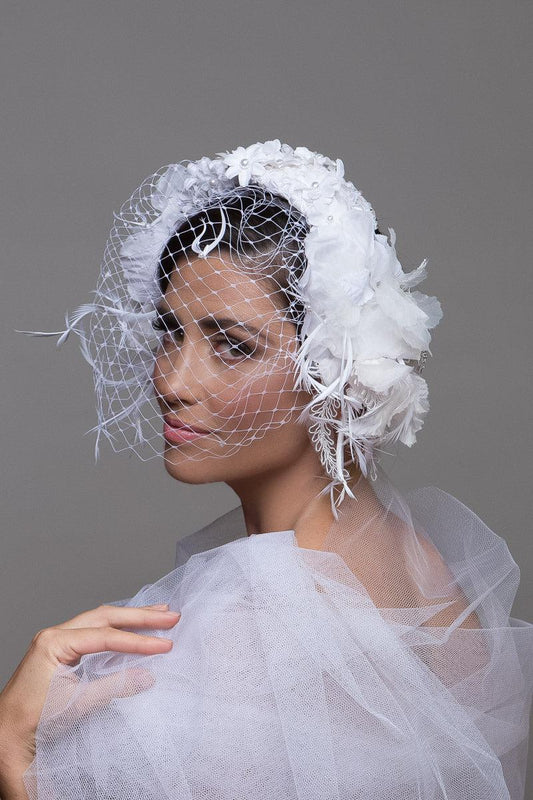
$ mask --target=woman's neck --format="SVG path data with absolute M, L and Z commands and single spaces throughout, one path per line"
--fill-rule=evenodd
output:
M 334 520 L 329 491 L 320 497 L 319 493 L 331 480 L 325 475 L 317 454 L 314 448 L 304 452 L 299 460 L 286 467 L 228 483 L 240 498 L 248 535 L 277 531 L 294 530 L 299 546 L 314 549 L 319 549 Z M 353 466 L 351 472 L 354 480 L 361 476 L 361 471 Z

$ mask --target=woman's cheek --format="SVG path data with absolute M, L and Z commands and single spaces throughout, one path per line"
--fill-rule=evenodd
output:
M 213 412 L 219 419 L 233 421 L 231 428 L 235 430 L 257 429 L 264 426 L 271 420 L 275 420 L 277 415 L 284 415 L 297 404 L 298 395 L 292 388 L 293 383 L 290 376 L 286 374 L 271 373 L 264 375 L 238 380 L 232 385 L 227 386 L 211 396 L 209 404 Z M 228 429 L 230 425 L 223 426 Z

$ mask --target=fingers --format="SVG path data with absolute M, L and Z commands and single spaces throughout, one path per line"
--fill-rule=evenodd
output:
M 34 646 L 45 653 L 52 660 L 58 663 L 72 666 L 77 664 L 82 655 L 107 651 L 152 655 L 169 651 L 173 645 L 172 639 L 155 636 L 149 636 L 121 630 L 108 626 L 102 627 L 95 627 L 70 629 L 48 628 L 40 632 L 34 639 Z M 176 619 L 166 626 L 176 625 Z
M 110 651 L 128 653 L 153 654 L 170 650 L 173 644 L 171 639 L 141 635 L 133 632 L 117 630 L 116 627 L 105 627 L 78 629 L 69 634 L 66 649 L 76 657 L 87 654 L 105 651 Z
M 138 667 L 127 668 L 88 682 L 80 682 L 79 677 L 66 669 L 62 672 L 61 667 L 75 666 L 83 655 L 108 651 L 152 655 L 171 651 L 173 640 L 157 636 L 152 637 L 127 631 L 120 630 L 120 625 L 134 627 L 172 627 L 179 621 L 180 613 L 164 611 L 167 604 L 155 604 L 158 606 L 126 607 L 102 606 L 75 618 L 62 625 L 41 631 L 36 643 L 45 649 L 53 648 L 55 657 L 59 662 L 59 672 L 55 675 L 56 686 L 54 695 L 59 704 L 54 710 L 54 715 L 59 714 L 57 721 L 58 729 L 67 729 L 79 719 L 107 706 L 113 699 L 131 696 L 142 692 L 152 687 L 156 679 L 149 670 Z M 70 623 L 83 616 L 90 626 L 85 628 L 70 627 Z M 112 624 L 104 626 L 98 623 L 105 618 Z
M 109 626 L 120 627 L 135 627 L 164 628 L 171 627 L 181 615 L 177 612 L 170 611 L 165 608 L 168 604 L 138 607 L 103 605 L 80 614 L 67 621 L 54 626 L 54 628 L 65 629 Z
M 56 733 L 68 731 L 78 720 L 106 706 L 114 699 L 132 696 L 148 689 L 155 684 L 155 677 L 149 670 L 138 668 L 128 668 L 86 683 L 80 683 L 79 679 L 68 672 L 57 674 L 55 690 L 56 704 L 53 710 Z
M 88 684 L 85 691 L 76 704 L 76 709 L 79 715 L 83 716 L 107 705 L 112 699 L 132 696 L 150 688 L 155 682 L 155 677 L 147 670 L 141 670 L 127 669 L 101 678 Z

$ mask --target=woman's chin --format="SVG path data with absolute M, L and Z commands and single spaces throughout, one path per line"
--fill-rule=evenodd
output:
M 175 479 L 185 483 L 196 484 L 210 483 L 221 479 L 211 475 L 211 466 L 209 457 L 205 457 L 197 456 L 196 458 L 189 456 L 184 452 L 180 452 L 179 448 L 166 446 L 163 456 L 165 468 L 168 474 Z

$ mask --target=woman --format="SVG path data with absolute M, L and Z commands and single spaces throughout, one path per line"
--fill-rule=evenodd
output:
M 520 575 L 505 542 L 458 500 L 432 486 L 402 496 L 377 463 L 384 445 L 400 440 L 411 447 L 429 406 L 422 371 L 429 349 L 429 330 L 442 318 L 438 300 L 411 289 L 425 277 L 425 262 L 406 275 L 396 257 L 394 246 L 378 229 L 372 207 L 344 177 L 342 162 L 274 140 L 191 162 L 170 165 L 146 180 L 123 207 L 111 232 L 94 303 L 78 308 L 59 341 L 75 330 L 94 372 L 98 411 L 97 442 L 103 434 L 117 451 L 128 447 L 144 457 L 162 455 L 167 472 L 182 483 L 226 482 L 239 496 L 245 536 L 231 513 L 210 526 L 215 546 L 193 546 L 170 573 L 129 599 L 102 606 L 39 632 L 0 697 L 0 787 L 4 800 L 58 798 L 326 798 L 523 799 L 533 672 L 533 625 L 509 616 Z

